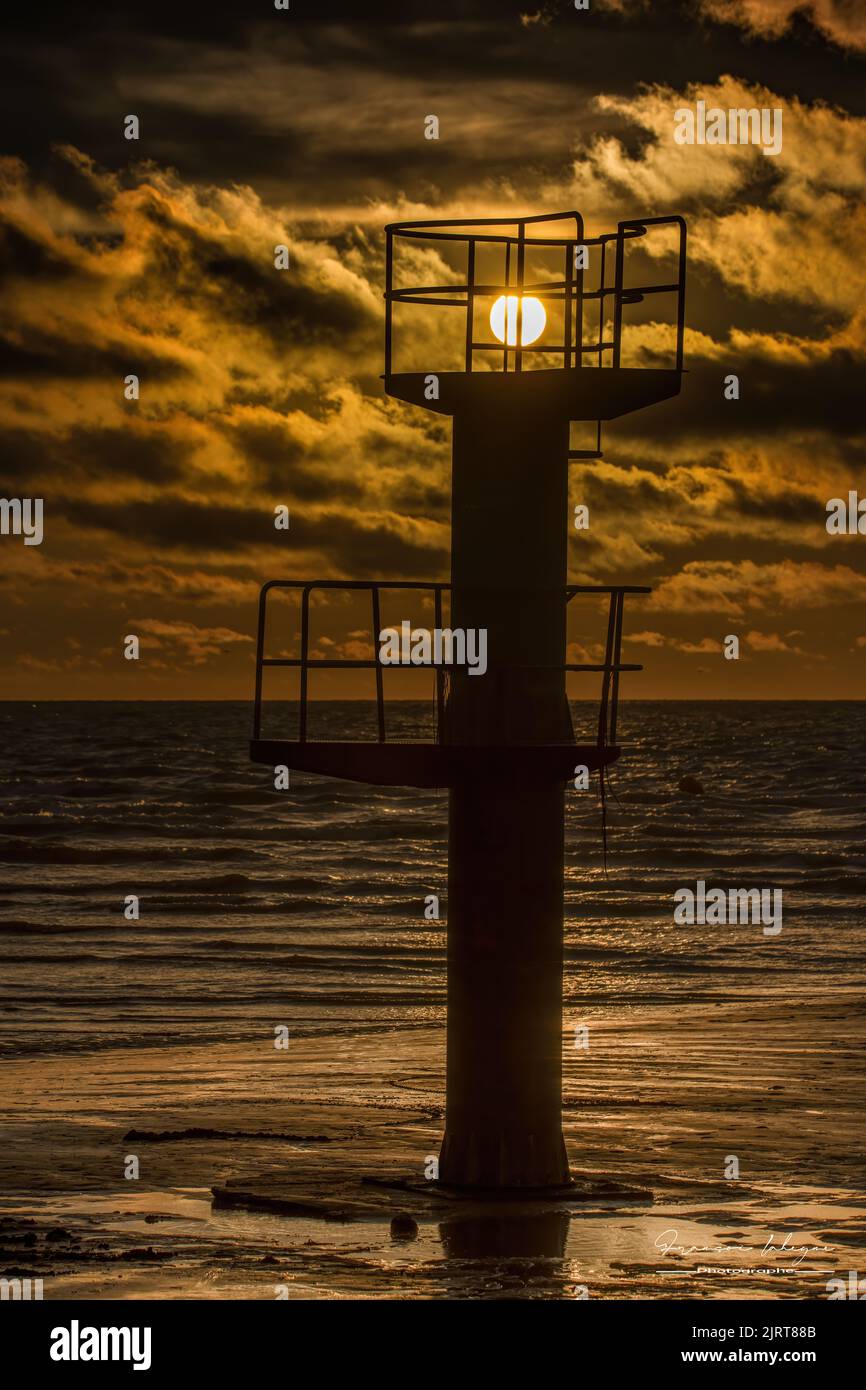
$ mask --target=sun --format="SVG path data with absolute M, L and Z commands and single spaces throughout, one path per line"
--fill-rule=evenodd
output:
M 514 295 L 501 295 L 494 303 L 490 312 L 490 326 L 496 337 L 502 342 L 511 347 L 517 346 L 517 333 L 518 297 Z M 547 316 L 543 303 L 537 298 L 530 296 L 524 296 L 522 302 L 521 346 L 526 346 L 535 342 L 542 334 L 546 326 Z

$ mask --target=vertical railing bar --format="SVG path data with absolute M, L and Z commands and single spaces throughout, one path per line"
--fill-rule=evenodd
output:
M 625 241 L 624 226 L 621 222 L 618 226 L 615 275 L 613 349 L 613 365 L 615 369 L 620 366 L 621 348 L 622 307 L 624 257 L 624 247 Z
M 265 584 L 260 592 L 259 601 L 257 634 L 255 696 L 253 735 L 254 740 L 260 739 L 262 710 L 263 664 L 266 615 L 266 600 L 268 588 Z
M 618 709 L 619 679 L 620 673 L 618 668 L 621 663 L 621 646 L 624 599 L 624 594 L 620 591 L 617 595 L 613 661 L 614 667 L 613 672 L 610 717 L 610 744 L 615 746 L 616 740 Z
M 606 642 L 605 667 L 603 675 L 601 704 L 599 714 L 598 740 L 599 746 L 604 747 L 607 741 L 607 717 L 611 672 L 616 601 L 616 591 L 611 591 Z
M 309 628 L 309 609 L 310 585 L 305 585 L 302 594 L 301 633 L 300 703 L 299 722 L 299 742 L 306 742 L 307 718 L 308 660 Z
M 575 328 L 574 332 L 575 344 L 575 366 L 582 367 L 583 327 L 583 316 L 584 272 L 583 265 L 575 275 L 573 258 L 572 260 L 572 273 L 575 277 L 576 295 Z M 584 225 L 582 216 L 578 215 L 577 228 L 579 240 L 577 244 L 584 247 Z
M 569 243 L 566 247 L 565 254 L 565 315 L 564 338 L 564 365 L 566 370 L 570 370 L 572 363 L 572 299 L 573 289 L 572 278 L 574 274 L 574 263 L 576 244 Z
M 437 743 L 443 742 L 444 706 L 444 671 L 441 665 L 435 668 L 436 717 Z M 442 630 L 442 586 L 437 584 L 434 588 L 434 627 L 438 630 Z
M 510 287 L 511 269 L 511 243 L 509 240 L 506 244 L 505 279 L 506 293 L 504 346 L 503 353 L 503 371 L 508 372 L 507 309 L 508 291 Z
M 525 225 L 522 221 L 518 223 L 519 238 L 518 243 L 517 305 L 516 326 L 515 361 L 515 371 L 522 372 L 522 355 L 523 293 L 525 278 Z M 507 337 L 507 303 L 506 305 L 506 341 Z
M 386 379 L 391 375 L 392 359 L 392 303 L 391 298 L 393 270 L 393 234 L 389 228 L 386 232 L 386 307 L 385 330 L 385 371 Z
M 467 276 L 467 314 L 466 337 L 466 372 L 471 374 L 473 365 L 473 355 L 472 350 L 474 319 L 474 296 L 475 258 L 476 244 L 474 238 L 470 237 L 468 243 Z
M 599 320 L 598 343 L 598 367 L 601 368 L 603 364 L 602 357 L 602 344 L 604 340 L 604 323 L 606 296 L 602 293 L 599 298 Z M 600 282 L 599 286 L 600 290 L 605 290 L 606 264 L 606 243 L 602 241 L 601 248 Z
M 685 313 L 686 240 L 687 234 L 685 221 L 679 220 L 680 234 L 679 266 L 678 277 L 678 310 L 677 333 L 677 361 L 676 370 L 681 373 L 683 365 Z
M 374 654 L 377 663 L 376 670 L 378 740 L 381 744 L 385 742 L 385 722 L 383 676 L 383 670 L 379 654 L 380 613 L 379 590 L 377 584 L 371 584 L 372 612 L 372 631 Z

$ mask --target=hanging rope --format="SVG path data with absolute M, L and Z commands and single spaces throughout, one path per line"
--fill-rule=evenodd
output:
M 607 820 L 606 797 L 606 770 L 603 764 L 599 771 L 599 777 L 601 808 L 602 840 L 603 840 L 603 872 L 605 877 L 607 877 Z
M 608 788 L 620 809 L 625 809 L 617 793 L 612 776 L 603 764 L 599 769 L 602 834 L 603 846 L 603 875 L 607 877 L 607 794 Z

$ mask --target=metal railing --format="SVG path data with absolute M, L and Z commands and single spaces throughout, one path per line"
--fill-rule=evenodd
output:
M 285 667 L 300 669 L 298 743 L 307 743 L 309 671 L 325 669 L 369 669 L 375 671 L 378 742 L 387 742 L 383 672 L 378 650 L 381 610 L 380 593 L 384 590 L 426 591 L 433 595 L 434 628 L 442 629 L 443 594 L 451 590 L 451 584 L 422 581 L 330 581 L 273 580 L 263 584 L 260 594 L 258 615 L 253 739 L 258 740 L 261 735 L 264 668 Z M 315 590 L 369 591 L 371 596 L 371 659 L 310 657 L 310 596 Z M 635 672 L 643 669 L 642 665 L 621 663 L 621 651 L 624 596 L 630 593 L 650 593 L 650 588 L 642 586 L 613 586 L 569 585 L 565 591 L 567 604 L 578 595 L 610 595 L 604 663 L 565 663 L 557 668 L 566 672 L 599 673 L 603 676 L 599 712 L 597 741 L 600 748 L 615 745 L 620 674 L 627 671 Z M 296 657 L 265 657 L 268 595 L 275 589 L 300 592 L 300 655 Z M 435 678 L 436 743 L 442 743 L 446 694 L 445 679 L 450 666 L 430 666 Z
M 391 376 L 393 368 L 393 305 L 407 303 L 460 307 L 465 310 L 465 372 L 472 373 L 474 352 L 494 352 L 501 356 L 501 371 L 522 371 L 525 353 L 561 354 L 563 368 L 581 367 L 585 356 L 596 355 L 599 368 L 610 353 L 612 367 L 620 367 L 624 307 L 641 302 L 648 295 L 671 293 L 677 295 L 675 370 L 682 371 L 685 304 L 686 224 L 682 216 L 650 217 L 620 221 L 616 231 L 586 238 L 581 214 L 572 212 L 515 218 L 437 220 L 397 223 L 386 226 L 386 268 L 385 377 Z M 466 243 L 466 283 L 394 288 L 395 242 L 399 239 Z M 669 224 L 679 229 L 676 281 L 625 287 L 625 242 L 644 236 L 650 228 Z M 475 339 L 476 299 L 511 293 L 517 296 L 515 344 L 496 342 Z M 562 337 L 530 345 L 522 344 L 523 299 L 525 293 L 564 303 Z M 561 251 L 564 259 L 562 279 L 529 283 L 526 279 L 526 250 L 540 248 Z M 476 280 L 477 247 L 497 243 L 505 248 L 505 275 L 500 283 L 489 283 Z M 595 288 L 586 289 L 584 265 L 576 266 L 578 248 L 599 247 L 599 274 Z M 574 220 L 575 236 L 527 236 L 527 228 L 550 222 L 569 222 Z M 584 306 L 588 300 L 599 302 L 597 341 L 584 343 Z M 615 251 L 614 284 L 606 285 L 608 248 L 613 242 Z M 612 338 L 604 339 L 608 300 L 612 300 Z M 484 227 L 483 231 L 453 230 Z

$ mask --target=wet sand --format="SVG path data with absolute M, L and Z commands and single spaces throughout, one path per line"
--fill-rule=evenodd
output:
M 316 1298 L 375 1297 L 827 1298 L 827 1278 L 866 1268 L 866 1164 L 862 1152 L 866 1098 L 862 1063 L 866 1025 L 855 996 L 841 991 L 811 1005 L 759 1001 L 589 1014 L 590 1050 L 575 1050 L 573 1032 L 564 1034 L 564 1132 L 575 1178 L 609 1185 L 576 1199 L 493 1206 L 440 1197 L 425 1177 L 443 1126 L 444 1029 L 424 1024 L 334 1038 L 293 1033 L 288 1051 L 278 1051 L 267 1034 L 248 1044 L 31 1057 L 4 1061 L 0 1267 L 5 1274 L 44 1278 L 44 1298 Z M 141 1163 L 137 1181 L 123 1178 L 131 1154 Z M 739 1179 L 725 1178 L 733 1157 L 739 1161 Z

